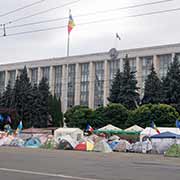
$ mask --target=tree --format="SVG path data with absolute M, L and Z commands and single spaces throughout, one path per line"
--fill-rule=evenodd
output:
M 46 127 L 48 126 L 49 115 L 48 110 L 48 100 L 50 92 L 49 91 L 49 86 L 46 78 L 42 78 L 42 79 L 39 84 L 38 91 L 39 89 L 39 96 L 40 100 L 39 105 L 39 114 L 40 112 L 39 116 L 40 114 L 39 124 L 39 128 Z
M 175 56 L 173 62 L 171 63 L 166 76 L 163 80 L 163 102 L 169 104 L 179 104 L 180 102 L 180 64 L 178 60 L 177 56 Z
M 86 127 L 87 123 L 91 124 L 93 127 L 93 123 L 92 125 L 91 122 L 92 118 L 93 110 L 89 109 L 87 106 L 83 106 L 80 105 L 76 106 L 75 106 L 70 109 L 68 109 L 64 115 L 65 119 L 65 121 L 68 127 L 77 127 L 83 129 Z
M 104 126 L 108 124 L 112 124 L 113 125 L 122 128 L 126 128 L 125 123 L 128 119 L 128 111 L 123 105 L 119 104 L 110 104 L 105 107 L 101 107 L 96 109 L 94 112 L 93 120 L 95 120 L 91 123 L 95 128 L 99 128 Z
M 155 72 L 153 64 L 152 65 L 151 73 L 148 76 L 145 82 L 145 87 L 144 96 L 142 100 L 142 103 L 144 104 L 153 103 L 151 104 L 160 103 L 162 99 L 162 83 L 160 79 L 158 77 L 156 72 Z
M 110 96 L 108 97 L 108 101 L 112 103 L 119 103 L 119 98 L 118 100 L 119 93 L 122 85 L 121 81 L 122 83 L 122 74 L 119 69 L 118 70 L 113 80 L 112 85 L 110 91 Z
M 122 77 L 122 83 L 118 97 L 118 102 L 123 105 L 129 109 L 133 109 L 137 107 L 140 100 L 138 90 L 139 88 L 137 86 L 137 81 L 135 76 L 135 72 L 132 72 L 130 69 L 129 60 L 127 55 L 126 54 L 124 69 Z
M 27 72 L 26 66 L 25 66 L 20 76 L 21 77 L 17 77 L 16 82 L 14 88 L 14 100 L 13 104 L 16 109 L 16 110 L 18 113 L 19 120 L 22 120 L 23 122 L 23 126 L 26 128 L 30 127 L 31 123 L 31 100 L 33 97 L 32 91 L 32 87 L 30 81 L 28 77 Z
M 63 127 L 63 113 L 61 111 L 61 104 L 60 97 L 58 100 L 56 96 L 54 96 L 50 95 L 49 98 L 49 114 L 51 115 L 52 119 L 52 125 L 55 127 Z
M 129 115 L 128 121 L 126 123 L 127 126 L 130 126 L 136 124 L 143 127 L 149 127 L 152 121 L 154 121 L 157 126 L 164 127 L 174 127 L 175 125 L 175 120 L 179 118 L 179 114 L 174 107 L 164 104 L 145 104 L 147 105 L 142 105 L 142 106 L 136 109 L 131 111 Z

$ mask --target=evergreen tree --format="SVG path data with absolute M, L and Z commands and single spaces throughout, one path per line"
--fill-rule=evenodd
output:
M 20 119 L 18 119 L 23 121 L 23 126 L 26 128 L 30 127 L 32 123 L 31 122 L 32 118 L 32 114 L 31 113 L 32 109 L 31 105 L 33 96 L 32 91 L 32 87 L 29 79 L 27 74 L 27 70 L 25 66 L 24 68 L 20 76 L 21 77 L 17 77 L 16 82 L 14 88 L 14 103 L 13 103 L 18 113 Z
M 112 85 L 110 89 L 110 96 L 108 97 L 108 101 L 112 103 L 119 103 L 118 97 L 122 83 L 122 74 L 119 69 L 118 70 L 112 82 Z
M 13 97 L 13 91 L 10 84 L 10 81 L 9 81 L 6 87 L 6 89 L 3 93 L 0 101 L 0 106 L 6 108 L 12 108 L 12 105 L 13 101 L 12 103 Z
M 133 109 L 137 107 L 140 100 L 138 91 L 137 82 L 135 75 L 136 72 L 132 72 L 130 69 L 129 60 L 127 55 L 126 54 L 124 69 L 122 76 L 122 82 L 120 90 L 118 97 L 118 102 L 120 103 L 129 109 Z
M 157 74 L 154 69 L 154 65 L 152 63 L 152 67 L 151 72 L 148 76 L 145 82 L 145 87 L 144 96 L 142 100 L 142 103 L 144 104 L 153 103 L 151 104 L 159 103 L 161 102 L 162 94 L 162 83 L 160 79 L 158 78 Z
M 46 78 L 42 78 L 41 82 L 39 84 L 39 98 L 40 96 L 39 109 L 40 117 L 39 121 L 39 125 L 40 129 L 42 127 L 47 127 L 48 125 L 49 114 L 48 111 L 48 106 L 49 90 L 49 86 Z
M 54 96 L 50 95 L 49 98 L 49 114 L 51 115 L 52 121 L 52 125 L 55 127 L 63 127 L 63 113 L 61 111 L 61 104 L 60 97 L 58 100 L 56 96 Z
M 167 75 L 163 80 L 163 102 L 169 104 L 180 104 L 180 62 L 179 64 L 177 56 L 175 56 L 173 61 L 168 69 Z

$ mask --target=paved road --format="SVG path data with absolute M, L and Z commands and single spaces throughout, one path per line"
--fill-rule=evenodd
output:
M 62 151 L 58 151 L 54 150 L 52 151 L 40 149 L 22 149 L 14 148 L 0 147 L 0 180 L 180 180 L 180 158 L 164 158 L 163 156 L 155 155 L 132 154 L 124 153 L 111 153 L 109 154 L 89 152 Z

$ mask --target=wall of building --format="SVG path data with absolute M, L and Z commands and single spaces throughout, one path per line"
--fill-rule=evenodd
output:
M 28 75 L 32 83 L 32 84 L 39 83 L 42 77 L 47 77 L 49 84 L 51 93 L 56 95 L 61 98 L 63 111 L 72 106 L 81 104 L 83 105 L 87 105 L 91 108 L 95 108 L 99 106 L 108 104 L 107 98 L 109 95 L 109 90 L 114 76 L 118 69 L 123 70 L 124 59 L 127 53 L 130 61 L 130 66 L 132 71 L 136 71 L 136 77 L 138 81 L 138 85 L 141 89 L 140 90 L 141 95 L 143 95 L 143 89 L 145 80 L 150 71 L 151 65 L 153 63 L 156 71 L 161 78 L 166 75 L 167 69 L 169 64 L 172 60 L 175 54 L 180 55 L 180 44 L 171 44 L 173 45 L 168 45 L 144 48 L 123 50 L 119 51 L 112 49 L 109 52 L 85 55 L 77 56 L 73 56 L 61 58 L 55 58 L 42 60 L 8 64 L 0 65 L 0 91 L 3 92 L 9 80 L 13 86 L 16 78 L 21 72 L 25 65 L 28 71 Z

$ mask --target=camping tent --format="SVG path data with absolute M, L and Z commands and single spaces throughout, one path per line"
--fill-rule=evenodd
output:
M 150 137 L 159 133 L 155 132 L 157 131 L 155 130 L 150 127 L 146 127 L 140 134 L 140 141 L 143 141 L 144 137 Z M 160 132 L 161 133 L 165 132 L 169 132 L 180 135 L 180 131 L 179 128 L 165 127 L 158 127 L 158 129 Z
M 94 147 L 94 144 L 88 141 L 84 142 L 82 142 L 78 144 L 75 148 L 75 150 L 84 151 L 92 151 Z
M 180 144 L 180 135 L 174 133 L 168 132 L 165 132 L 151 136 L 152 146 L 152 147 L 153 152 L 159 153 L 161 154 L 168 150 L 173 144 Z
M 82 139 L 83 135 L 83 131 L 81 129 L 77 128 L 57 128 L 59 129 L 55 130 L 54 135 L 55 141 L 57 141 L 58 137 L 62 136 L 66 136 L 67 135 L 72 136 L 70 137 L 76 141 L 80 141 L 78 140 Z
M 125 131 L 129 131 L 142 132 L 144 129 L 141 127 L 137 125 L 134 125 L 126 129 L 125 130 Z
M 112 150 L 108 144 L 105 140 L 100 140 L 102 141 L 97 142 L 95 145 L 93 150 L 97 152 L 103 152 L 107 153 L 112 152 Z
M 101 131 L 102 129 L 102 131 L 107 130 L 123 130 L 110 124 L 109 124 L 103 127 L 98 129 L 99 130 Z

